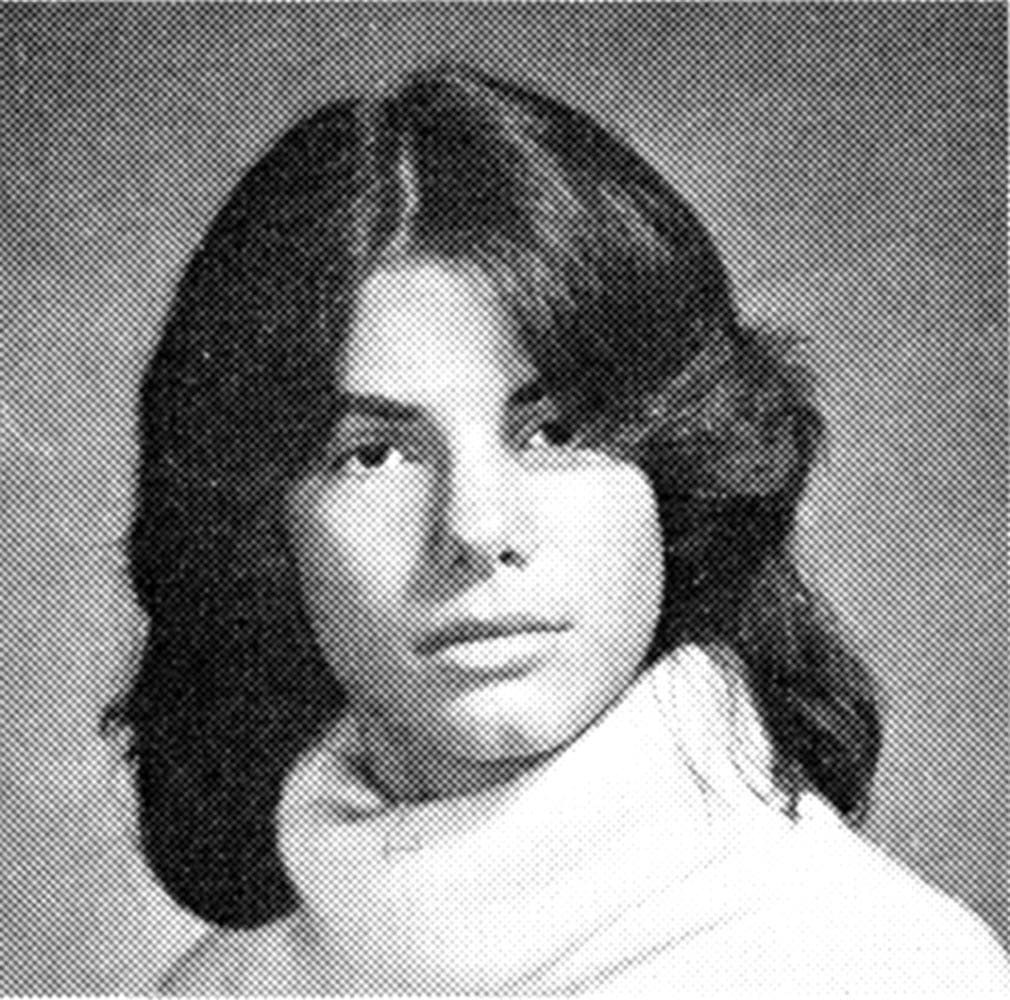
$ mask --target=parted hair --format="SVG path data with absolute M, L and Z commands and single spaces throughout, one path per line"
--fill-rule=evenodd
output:
M 431 259 L 478 270 L 488 278 L 541 376 L 587 442 L 634 461 L 647 473 L 657 496 L 665 554 L 665 588 L 660 621 L 646 663 L 685 642 L 716 643 L 735 652 L 771 739 L 775 781 L 788 798 L 815 789 L 855 822 L 864 813 L 882 736 L 873 684 L 797 571 L 792 551 L 796 510 L 824 434 L 808 378 L 781 341 L 739 320 L 719 253 L 695 214 L 653 167 L 587 116 L 548 97 L 457 65 L 441 65 L 411 74 L 389 93 L 331 103 L 297 122 L 248 170 L 217 214 L 181 277 L 139 395 L 139 467 L 128 553 L 131 584 L 150 625 L 134 676 L 105 716 L 105 726 L 124 729 L 137 790 L 141 845 L 152 870 L 176 901 L 209 922 L 248 928 L 282 916 L 297 904 L 276 849 L 275 810 L 291 764 L 345 711 L 345 693 L 317 647 L 305 614 L 285 532 L 284 506 L 291 484 L 316 459 L 334 420 L 336 364 L 361 284 L 391 257 Z

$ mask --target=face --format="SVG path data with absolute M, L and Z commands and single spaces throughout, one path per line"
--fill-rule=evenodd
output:
M 642 470 L 578 445 L 555 402 L 539 393 L 535 370 L 488 289 L 474 276 L 430 262 L 377 272 L 364 286 L 340 366 L 341 413 L 321 460 L 292 490 L 289 506 L 292 546 L 317 644 L 350 695 L 352 709 L 408 735 L 429 753 L 465 762 L 491 762 L 543 754 L 571 740 L 616 699 L 636 675 L 657 627 L 662 588 L 661 535 L 653 490 Z

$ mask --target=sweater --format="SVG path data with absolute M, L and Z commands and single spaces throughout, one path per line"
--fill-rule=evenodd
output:
M 510 783 L 475 794 L 422 803 L 390 805 L 360 777 L 352 762 L 359 745 L 353 720 L 346 719 L 298 763 L 287 782 L 277 817 L 279 851 L 301 902 L 295 913 L 262 929 L 214 932 L 179 962 L 163 984 L 168 992 L 246 994 L 637 994 L 674 991 L 698 995 L 729 991 L 863 996 L 1010 995 L 1010 973 L 1005 956 L 981 921 L 856 835 L 823 799 L 809 793 L 790 811 L 770 780 L 770 747 L 741 678 L 723 659 L 690 645 L 663 659 L 645 672 L 603 716 L 548 762 Z

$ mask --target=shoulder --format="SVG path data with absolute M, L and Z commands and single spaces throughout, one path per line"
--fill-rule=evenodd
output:
M 165 995 L 201 996 L 216 995 L 278 994 L 295 992 L 289 921 L 279 921 L 254 930 L 233 930 L 219 929 L 208 932 L 174 962 L 158 983 L 158 993 Z
M 1010 966 L 993 933 L 981 919 L 960 902 L 934 888 L 907 867 L 847 827 L 827 805 L 816 804 L 785 839 L 784 849 L 769 873 L 780 881 L 777 892 L 768 887 L 768 906 L 759 908 L 778 953 L 787 955 L 802 979 L 805 970 L 830 991 L 832 982 L 858 993 L 983 994 L 1010 990 Z
M 725 865 L 716 865 L 699 875 L 700 882 L 692 894 L 700 900 L 692 932 L 674 934 L 663 947 L 652 947 L 614 967 L 613 978 L 604 977 L 592 991 L 617 995 L 675 989 L 695 995 L 726 990 L 750 996 L 793 995 L 830 996 L 1010 996 L 1010 966 L 992 931 L 965 906 L 937 890 L 848 828 L 828 806 L 816 805 L 774 837 L 744 837 Z M 669 923 L 676 927 L 678 914 L 691 902 L 684 885 L 670 904 Z
M 551 975 L 552 987 L 572 976 L 591 993 L 612 996 L 728 993 L 749 996 L 1010 996 L 1010 964 L 989 928 L 965 906 L 933 888 L 847 827 L 828 806 L 814 806 L 795 821 L 783 817 L 739 826 L 729 848 L 685 878 L 663 886 L 599 934 Z

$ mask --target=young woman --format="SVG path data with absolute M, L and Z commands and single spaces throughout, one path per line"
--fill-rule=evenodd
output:
M 971 916 L 871 849 L 849 829 L 864 812 L 881 737 L 871 684 L 798 577 L 789 552 L 794 517 L 822 431 L 802 374 L 767 338 L 739 322 L 716 250 L 692 212 L 643 160 L 579 113 L 519 88 L 452 66 L 413 75 L 392 95 L 335 103 L 297 124 L 245 175 L 188 266 L 141 392 L 139 490 L 130 546 L 132 581 L 151 626 L 139 674 L 110 718 L 130 731 L 147 862 L 178 903 L 220 927 L 180 960 L 163 983 L 169 991 L 245 993 L 630 992 L 649 989 L 866 991 L 996 988 L 1006 980 L 997 948 Z

